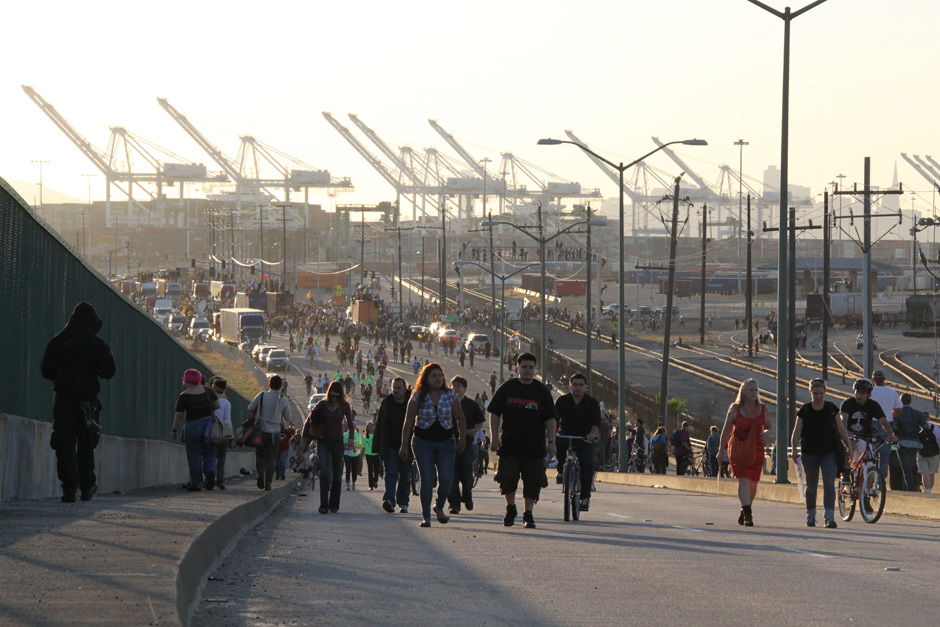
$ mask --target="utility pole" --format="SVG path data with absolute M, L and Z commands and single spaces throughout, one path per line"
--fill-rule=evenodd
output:
M 705 299 L 706 289 L 706 269 L 707 247 L 707 204 L 703 204 L 702 215 L 702 242 L 701 265 L 701 292 L 700 315 L 700 345 L 705 346 L 705 325 L 706 303 Z
M 361 242 L 361 264 L 360 262 L 361 270 L 361 278 L 360 282 L 364 287 L 365 283 L 365 277 L 364 254 L 365 237 L 364 222 L 364 212 L 361 212 L 360 238 Z
M 913 203 L 913 197 L 912 200 L 912 227 L 910 231 L 913 238 L 912 253 L 912 294 L 917 295 L 917 284 L 916 280 L 917 274 L 917 241 L 916 218 L 914 214 Z
M 746 307 L 745 314 L 748 327 L 748 353 L 749 357 L 753 358 L 754 341 L 753 334 L 752 308 L 753 304 L 752 281 L 752 237 L 753 233 L 751 229 L 751 198 L 749 193 L 747 197 L 747 271 L 746 279 L 747 283 L 745 292 L 746 294 Z
M 675 178 L 675 186 L 673 196 L 673 210 L 670 236 L 669 271 L 667 285 L 667 297 L 664 326 L 663 355 L 660 394 L 660 409 L 663 420 L 663 426 L 667 426 L 668 417 L 667 412 L 668 378 L 670 338 L 673 303 L 673 295 L 675 284 L 675 261 L 677 246 L 679 202 L 680 184 L 682 173 Z
M 829 204 L 829 192 L 825 189 L 824 196 L 824 217 L 823 232 L 824 236 L 823 255 L 823 289 L 822 302 L 823 306 L 822 325 L 822 378 L 828 381 L 828 331 L 830 319 L 829 297 L 830 263 L 831 226 Z
M 865 352 L 864 372 L 870 376 L 874 368 L 874 357 L 872 323 L 872 310 L 871 251 L 871 220 L 875 217 L 898 217 L 899 223 L 903 223 L 903 215 L 900 211 L 896 214 L 889 214 L 871 215 L 872 195 L 880 195 L 903 194 L 902 186 L 900 183 L 897 190 L 885 190 L 873 192 L 870 185 L 870 176 L 871 160 L 869 156 L 864 158 L 864 188 L 861 194 L 863 198 L 863 240 L 860 245 L 863 255 L 864 276 L 863 283 L 863 298 L 865 303 L 863 314 L 863 333 Z M 859 194 L 856 188 L 851 191 L 836 190 L 833 195 Z
M 403 292 L 402 273 L 402 242 L 401 235 L 402 231 L 411 231 L 415 227 L 387 227 L 384 229 L 386 232 L 391 231 L 397 232 L 398 244 L 398 278 L 399 288 L 398 292 L 399 306 L 399 324 L 402 320 L 403 301 L 402 296 Z M 393 278 L 393 290 L 394 288 L 394 276 Z
M 592 327 L 591 323 L 592 319 L 591 312 L 591 285 L 592 281 L 591 272 L 591 254 L 592 248 L 591 225 L 591 207 L 589 203 L 586 207 L 586 219 L 588 223 L 586 230 L 586 248 L 585 252 L 586 264 L 586 316 L 585 320 L 586 324 L 586 335 L 587 340 L 586 350 L 587 388 L 591 392 L 592 374 L 592 350 L 591 331 Z M 623 315 L 623 305 L 621 302 L 619 315 Z M 600 315 L 599 309 L 597 314 Z
M 489 226 L 489 247 L 490 263 L 491 285 L 492 294 L 491 305 L 491 313 L 493 320 L 493 324 L 496 325 L 497 317 L 496 310 L 495 287 L 495 250 L 493 238 L 493 232 L 494 226 Z M 487 221 L 492 222 L 491 212 L 487 216 Z M 505 302 L 503 299 L 503 306 L 505 310 Z M 504 329 L 502 326 L 500 328 Z
M 738 290 L 738 294 L 742 293 L 741 276 L 741 240 L 743 189 L 743 147 L 750 143 L 740 139 L 733 143 L 739 147 L 739 200 L 738 225 L 738 269 L 737 274 Z
M 541 297 L 540 320 L 541 330 L 541 345 L 540 364 L 542 371 L 542 382 L 547 383 L 547 365 L 546 361 L 547 351 L 546 343 L 547 339 L 546 290 L 545 242 L 543 230 L 542 207 L 542 203 L 539 202 L 537 210 L 537 217 L 538 239 L 540 247 L 541 281 Z
M 263 218 L 263 204 L 258 204 L 259 212 L 260 237 L 259 242 L 259 265 L 263 277 L 264 275 L 264 264 L 263 260 L 264 254 L 264 241 Z

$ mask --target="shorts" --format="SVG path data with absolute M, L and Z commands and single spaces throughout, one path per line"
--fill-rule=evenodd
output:
M 545 461 L 541 458 L 530 460 L 521 460 L 517 458 L 505 456 L 500 456 L 497 472 L 493 479 L 500 485 L 500 491 L 502 495 L 511 494 L 517 492 L 520 476 L 523 483 L 523 498 L 538 501 L 541 488 L 547 488 L 548 484 Z
M 918 462 L 918 467 L 919 473 L 923 475 L 930 474 L 936 474 L 940 468 L 940 455 L 938 455 L 927 457 L 922 457 L 918 454 L 917 458 Z

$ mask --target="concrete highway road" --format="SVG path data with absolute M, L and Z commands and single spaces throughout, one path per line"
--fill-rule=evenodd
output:
M 212 576 L 192 624 L 207 626 L 320 624 L 325 625 L 728 625 L 927 625 L 936 623 L 940 577 L 937 524 L 887 517 L 870 526 L 856 519 L 833 530 L 804 527 L 804 511 L 797 506 L 756 502 L 754 529 L 737 526 L 738 503 L 729 498 L 601 484 L 581 522 L 563 523 L 560 490 L 552 484 L 535 509 L 537 530 L 502 526 L 503 504 L 490 475 L 480 480 L 473 512 L 451 517 L 451 523 L 421 530 L 418 514 L 387 514 L 380 508 L 381 492 L 344 491 L 339 514 L 317 515 L 318 490 L 303 489 L 247 534 Z M 412 512 L 421 511 L 413 498 Z

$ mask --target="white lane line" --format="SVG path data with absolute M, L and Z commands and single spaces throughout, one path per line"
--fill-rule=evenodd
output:
M 774 547 L 782 551 L 796 553 L 805 555 L 815 557 L 826 559 L 830 559 L 835 556 L 816 553 L 794 548 L 786 547 Z
M 709 530 L 698 529 L 675 525 L 670 526 L 673 528 L 687 530 L 696 532 L 707 533 L 708 531 Z
M 631 516 L 617 514 L 615 513 L 610 513 L 606 514 L 615 517 L 627 519 L 631 518 Z

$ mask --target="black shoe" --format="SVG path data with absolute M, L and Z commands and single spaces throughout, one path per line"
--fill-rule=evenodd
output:
M 829 529 L 833 529 L 837 528 L 837 525 L 834 519 L 826 519 L 825 524 L 825 528 Z
M 806 526 L 809 527 L 816 527 L 816 522 L 814 521 L 809 520 L 806 522 Z
M 206 490 L 213 490 L 215 486 L 216 482 L 216 473 L 213 471 L 208 471 L 205 475 L 204 486 Z
M 261 475 L 257 479 L 256 484 L 259 490 L 260 489 L 264 489 L 265 485 L 264 484 L 264 479 Z
M 535 529 L 536 527 L 533 516 L 532 512 L 526 511 L 523 515 L 523 528 Z
M 338 508 L 331 508 L 329 509 L 330 513 L 338 513 Z
M 190 483 L 188 482 L 183 484 L 182 483 L 181 488 L 184 490 L 188 489 L 190 487 Z
M 442 509 L 436 506 L 432 508 L 432 512 L 436 515 L 437 519 L 440 524 L 446 524 L 449 522 L 449 518 L 444 514 Z
M 423 528 L 430 528 L 431 524 L 430 520 L 423 520 L 420 524 L 419 526 Z
M 394 506 L 391 502 L 387 501 L 383 501 L 383 509 L 388 513 L 394 513 Z
M 61 498 L 61 502 L 66 503 L 72 503 L 76 502 L 76 493 L 77 492 L 73 491 L 63 493 Z
M 271 486 L 267 486 L 263 489 L 266 491 L 271 491 L 272 489 L 272 487 Z
M 187 491 L 194 492 L 201 492 L 202 488 L 198 486 L 194 486 L 190 485 L 191 486 L 187 488 Z
M 506 512 L 504 519 L 504 526 L 509 527 L 514 526 L 514 521 L 517 516 L 517 509 L 516 505 L 512 504 L 513 505 L 507 505 Z
M 321 514 L 325 514 L 329 513 L 329 511 L 327 507 L 320 507 L 317 511 Z
M 219 483 L 215 486 L 220 490 L 225 490 L 227 489 L 225 485 L 221 483 Z
M 739 525 L 744 525 L 745 516 L 744 514 L 744 510 L 742 509 L 740 513 L 737 521 Z
M 473 509 L 473 502 L 472 500 L 468 500 L 465 504 L 467 511 L 472 511 Z
M 460 510 L 452 506 L 448 508 L 448 512 L 453 515 L 456 515 L 460 513 Z
M 563 477 L 561 473 L 557 473 L 555 477 L 556 484 L 558 485 L 562 485 L 563 481 Z
M 86 502 L 92 500 L 93 496 L 97 493 L 98 489 L 97 485 L 93 485 L 87 490 L 81 490 L 81 500 Z
M 589 498 L 587 499 L 582 499 L 580 502 L 579 507 L 579 511 L 581 512 L 585 512 L 589 511 L 590 504 L 590 500 Z

